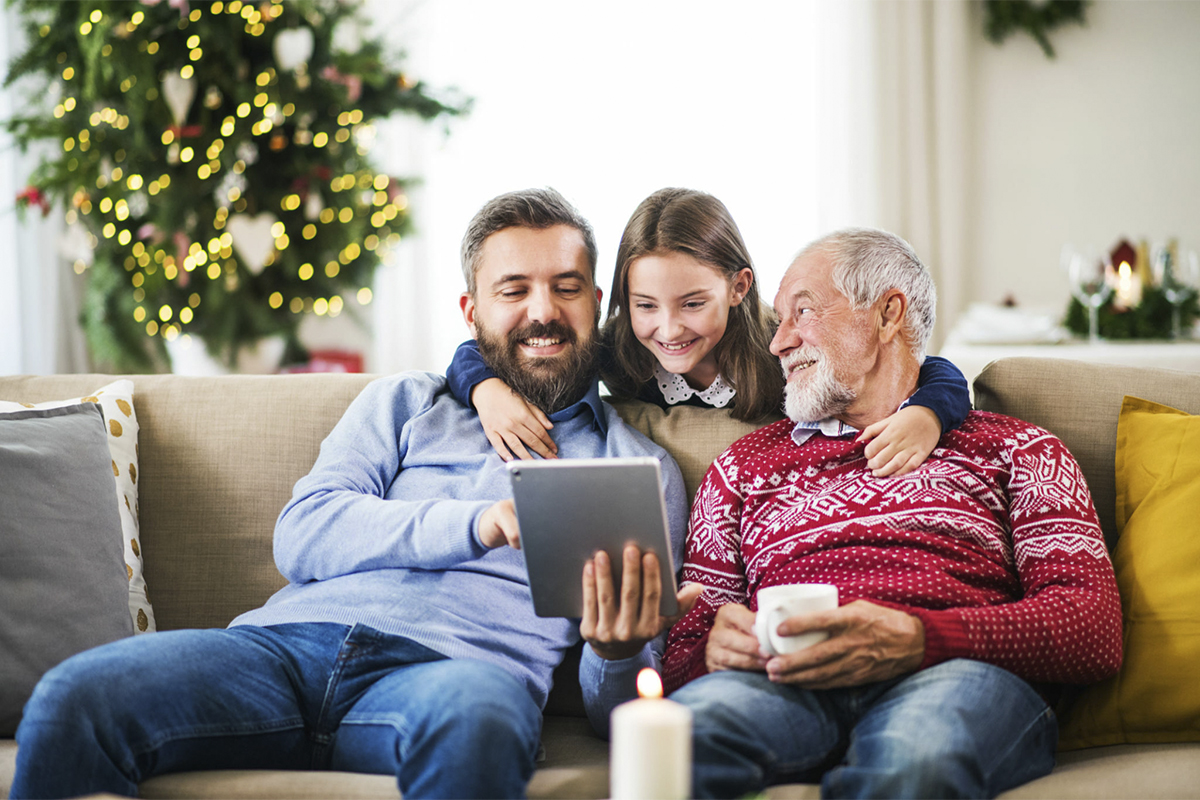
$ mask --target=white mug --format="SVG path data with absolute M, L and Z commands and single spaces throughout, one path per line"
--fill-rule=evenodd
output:
M 757 592 L 757 611 L 754 626 L 755 633 L 764 653 L 774 656 L 795 652 L 825 640 L 829 636 L 826 631 L 818 631 L 792 636 L 781 636 L 776 629 L 785 620 L 794 616 L 838 608 L 838 591 L 836 585 L 814 584 L 773 585 Z

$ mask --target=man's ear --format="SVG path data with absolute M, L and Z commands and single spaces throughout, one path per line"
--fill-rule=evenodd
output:
M 890 342 L 899 335 L 903 328 L 907 307 L 907 298 L 899 289 L 892 289 L 885 293 L 880 303 L 879 308 L 880 340 L 885 343 Z
M 596 294 L 597 306 L 601 306 L 603 293 L 601 288 L 597 287 L 596 290 Z
M 466 323 L 470 331 L 472 338 L 477 338 L 477 331 L 475 323 L 475 317 L 476 307 L 474 299 L 470 293 L 464 292 L 460 297 L 460 307 Z

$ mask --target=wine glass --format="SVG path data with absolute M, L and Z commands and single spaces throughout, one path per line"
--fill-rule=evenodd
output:
M 1181 306 L 1187 302 L 1200 285 L 1200 258 L 1195 251 L 1190 251 L 1176 261 L 1173 251 L 1168 247 L 1160 247 L 1156 252 L 1153 262 L 1153 270 L 1155 279 L 1172 308 L 1172 338 L 1177 340 L 1182 338 L 1181 323 Z
M 1089 251 L 1084 252 L 1072 250 L 1067 258 L 1067 270 L 1073 296 L 1088 309 L 1089 321 L 1089 342 L 1096 343 L 1100 340 L 1098 328 L 1098 312 L 1111 295 L 1112 287 L 1108 282 L 1108 258 Z

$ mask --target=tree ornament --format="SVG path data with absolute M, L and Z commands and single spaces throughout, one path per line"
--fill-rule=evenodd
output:
M 317 220 L 324 209 L 324 204 L 321 197 L 320 192 L 312 191 L 306 198 L 304 206 L 305 218 L 309 220 Z
M 307 63 L 312 55 L 314 47 L 314 37 L 313 30 L 307 26 L 302 26 L 279 32 L 275 37 L 273 44 L 273 49 L 277 66 L 282 71 L 294 71 Z
M 177 72 L 167 72 L 162 81 L 162 92 L 172 115 L 175 126 L 181 128 L 193 103 L 197 90 L 195 78 L 184 78 Z
M 267 211 L 254 216 L 243 214 L 236 214 L 227 219 L 226 228 L 233 240 L 233 246 L 250 272 L 258 276 L 263 270 L 275 248 L 275 238 L 271 232 L 278 219 Z
M 255 164 L 259 158 L 259 150 L 253 141 L 243 141 L 237 148 L 236 153 L 237 159 L 245 163 L 247 166 Z
M 94 253 L 91 243 L 91 237 L 84 226 L 78 222 L 68 226 L 59 243 L 59 253 L 64 260 L 71 262 L 81 261 L 86 265 L 90 266 L 94 260 Z

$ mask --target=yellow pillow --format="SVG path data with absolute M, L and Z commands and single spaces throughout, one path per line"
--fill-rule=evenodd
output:
M 1123 608 L 1124 628 L 1124 662 L 1118 675 L 1088 688 L 1067 716 L 1060 739 L 1060 749 L 1114 744 L 1200 741 L 1200 418 L 1150 401 L 1126 396 L 1120 413 L 1116 449 L 1116 514 L 1119 536 L 1113 558 Z

